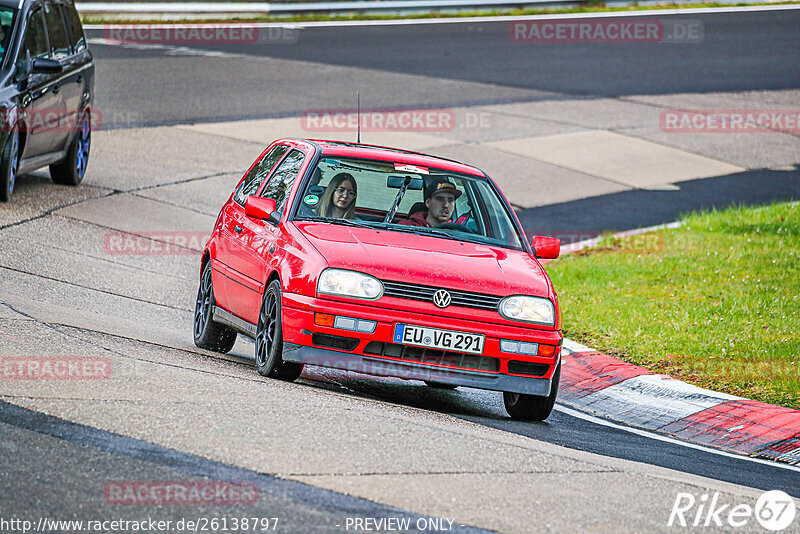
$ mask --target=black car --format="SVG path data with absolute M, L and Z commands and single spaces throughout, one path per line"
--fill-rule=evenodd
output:
M 51 177 L 56 184 L 77 185 L 83 178 L 88 161 L 91 138 L 94 85 L 94 60 L 88 47 L 79 16 L 72 0 L 0 0 L 0 147 L 0 201 L 7 201 L 13 191 L 17 175 L 49 165 Z

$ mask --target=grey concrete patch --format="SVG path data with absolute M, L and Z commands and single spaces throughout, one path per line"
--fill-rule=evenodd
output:
M 517 114 L 514 110 L 515 104 L 503 106 L 483 106 L 460 108 L 454 108 L 455 126 L 452 130 L 446 130 L 438 135 L 465 143 L 481 143 L 511 139 L 532 137 L 580 131 L 581 127 L 565 124 L 559 121 L 540 120 Z
M 206 232 L 210 235 L 216 217 L 197 213 L 180 207 L 172 207 L 156 201 L 128 194 L 118 194 L 106 198 L 88 201 L 79 205 L 72 206 L 55 211 L 56 214 L 95 224 L 116 230 L 138 234 L 149 232 L 180 231 L 195 231 Z
M 506 116 L 524 117 L 587 129 L 615 129 L 639 127 L 657 126 L 661 110 L 654 106 L 610 98 L 600 98 L 598 99 L 565 99 L 486 106 L 485 109 Z
M 156 128 L 101 131 L 94 134 L 91 159 L 85 180 L 86 183 L 123 191 L 166 184 L 226 172 L 243 173 L 257 157 L 266 146 L 240 142 L 215 136 L 209 136 L 174 128 Z
M 627 186 L 518 155 L 505 153 L 489 146 L 479 145 L 455 145 L 434 150 L 436 154 L 452 158 L 478 166 L 497 182 L 503 192 L 512 204 L 525 208 L 539 206 L 628 190 Z
M 9 202 L 0 203 L 0 227 L 25 221 L 34 217 L 40 216 L 59 207 L 107 195 L 112 191 L 104 188 L 88 187 L 84 184 L 76 187 L 57 185 L 52 182 L 46 170 L 38 170 L 38 171 L 18 177 L 14 191 Z
M 160 275 L 153 272 L 144 272 L 137 268 L 78 253 L 73 253 L 60 249 L 29 243 L 16 238 L 6 238 L 0 241 L 0 271 L 5 272 L 4 267 L 47 278 L 101 291 L 173 307 L 185 307 L 192 299 L 197 288 L 194 280 L 181 279 L 175 276 L 163 276 L 173 269 L 164 269 L 165 273 Z
M 50 215 L 4 230 L 3 239 L 13 240 L 23 251 L 26 246 L 46 247 L 57 251 L 61 251 L 70 256 L 85 257 L 91 262 L 99 261 L 108 263 L 111 268 L 128 268 L 151 274 L 156 277 L 179 282 L 196 281 L 199 275 L 200 246 L 183 248 L 172 247 L 169 254 L 164 253 L 156 254 L 131 253 L 137 250 L 125 246 L 130 243 L 127 239 L 135 239 L 132 235 L 123 236 L 120 232 L 109 230 L 101 226 L 55 215 Z M 136 237 L 137 245 L 148 246 L 147 239 Z M 124 287 L 126 282 L 125 277 L 118 279 L 120 287 Z M 207 238 L 204 232 L 197 232 L 197 239 Z
M 693 93 L 686 93 L 659 95 L 638 95 L 625 97 L 625 101 L 647 104 L 666 109 L 750 109 L 797 108 L 800 104 L 800 90 L 796 89 L 788 90 L 727 92 Z
M 678 133 L 665 132 L 658 128 L 622 130 L 624 134 L 701 155 L 741 167 L 752 169 L 792 166 L 800 162 L 800 137 L 778 133 Z
M 550 163 L 602 178 L 626 186 L 644 188 L 688 180 L 735 173 L 744 169 L 711 159 L 614 133 L 598 131 L 489 143 L 495 149 Z
M 227 173 L 222 175 L 196 179 L 185 182 L 136 191 L 135 195 L 148 198 L 172 205 L 199 212 L 216 218 L 221 208 L 233 191 L 236 185 L 242 177 L 243 173 Z
M 0 302 L 6 303 L 15 309 L 45 323 L 60 324 L 106 332 L 123 337 L 139 339 L 143 341 L 177 347 L 193 347 L 192 333 L 194 297 L 187 301 L 181 309 L 175 309 L 96 290 L 13 271 L 3 270 L 3 285 Z M 30 287 L 35 287 L 36 291 L 30 291 Z
M 283 137 L 291 137 L 338 140 L 348 142 L 355 142 L 358 134 L 356 128 L 339 129 L 323 127 L 315 127 L 315 123 L 303 121 L 300 117 L 248 120 L 242 121 L 206 123 L 177 127 L 189 131 L 206 133 L 211 135 L 262 143 L 265 147 L 275 139 Z M 374 131 L 366 129 L 361 132 L 361 139 L 363 143 L 385 146 L 402 147 L 409 150 L 423 150 L 449 143 L 437 133 L 398 128 L 392 131 Z M 336 113 L 336 110 L 328 110 L 327 113 Z M 365 109 L 364 114 L 369 114 Z M 320 115 L 326 112 L 320 111 Z

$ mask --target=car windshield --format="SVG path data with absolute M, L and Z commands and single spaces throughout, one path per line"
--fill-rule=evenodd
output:
M 5 59 L 6 53 L 10 45 L 11 33 L 12 31 L 14 18 L 16 11 L 15 9 L 4 7 L 0 7 L 0 64 Z
M 377 228 L 447 239 L 455 239 L 522 250 L 522 242 L 504 202 L 486 179 L 438 169 L 384 161 L 335 157 L 323 157 L 303 190 L 299 192 L 295 220 L 319 220 L 328 223 Z

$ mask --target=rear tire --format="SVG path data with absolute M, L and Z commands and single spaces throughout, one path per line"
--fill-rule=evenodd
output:
M 52 180 L 56 184 L 77 186 L 82 180 L 88 164 L 89 154 L 91 143 L 91 118 L 90 113 L 87 109 L 83 114 L 78 124 L 80 125 L 73 140 L 68 149 L 66 158 L 60 163 L 54 164 L 49 167 Z
M 289 381 L 294 381 L 299 377 L 304 366 L 295 362 L 286 362 L 282 360 L 283 346 L 282 325 L 281 286 L 279 280 L 273 280 L 268 286 L 263 299 L 258 321 L 255 346 L 255 363 L 257 371 L 263 376 Z
M 19 132 L 15 129 L 8 137 L 2 151 L 2 161 L 0 164 L 0 201 L 4 202 L 9 201 L 15 187 L 18 166 L 19 146 Z
M 199 348 L 227 354 L 233 347 L 237 338 L 237 332 L 225 326 L 213 321 L 213 310 L 215 303 L 211 267 L 212 262 L 208 261 L 203 270 L 197 296 L 194 320 L 194 342 Z
M 503 393 L 505 406 L 508 413 L 513 419 L 523 420 L 544 421 L 550 415 L 556 400 L 560 379 L 561 362 L 559 362 L 552 379 L 551 393 L 547 396 L 539 396 L 505 392 Z

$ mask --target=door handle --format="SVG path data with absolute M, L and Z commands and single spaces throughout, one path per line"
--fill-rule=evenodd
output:
M 60 90 L 60 86 L 56 85 L 54 85 L 53 88 L 53 93 L 58 94 Z
M 237 224 L 234 228 L 234 231 L 237 233 L 241 233 L 243 228 L 238 225 Z
M 84 76 L 80 75 L 76 78 L 76 82 L 78 83 L 82 83 L 83 81 L 83 77 Z

